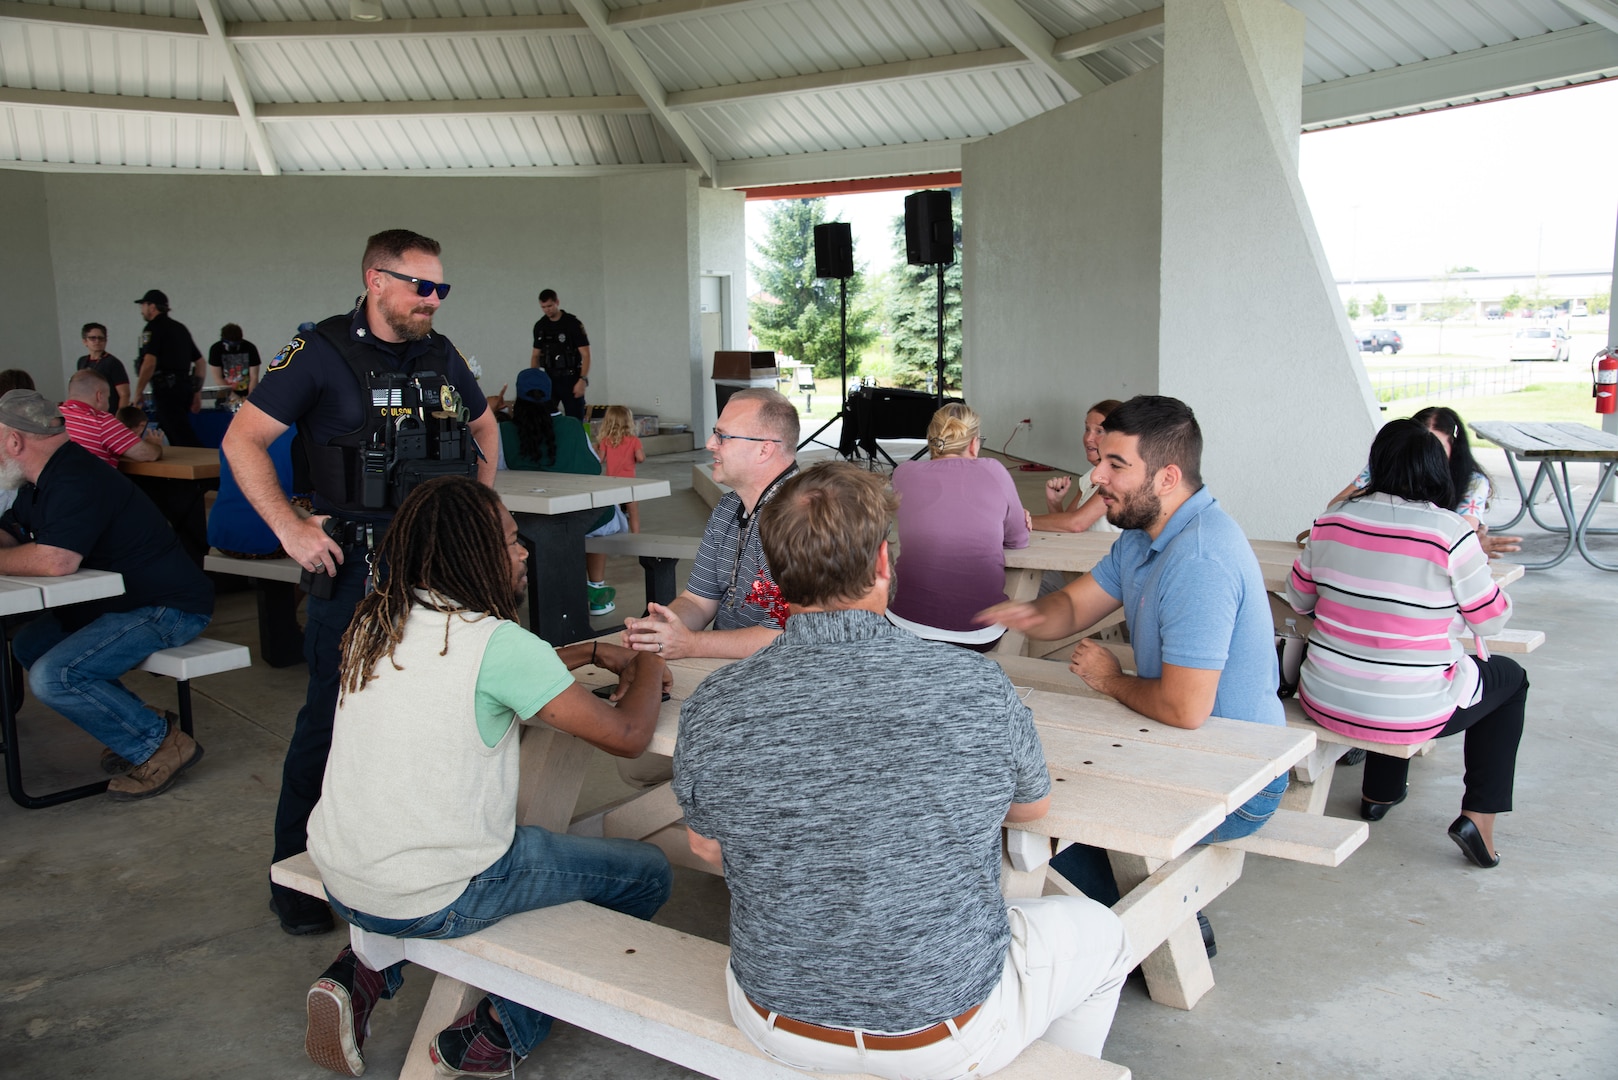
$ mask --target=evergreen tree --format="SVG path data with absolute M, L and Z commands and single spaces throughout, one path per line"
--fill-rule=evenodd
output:
M 762 346 L 812 365 L 817 378 L 837 378 L 840 371 L 840 281 L 815 278 L 813 228 L 824 221 L 825 200 L 818 198 L 779 202 L 767 215 L 765 237 L 754 245 L 761 260 L 751 265 L 762 294 L 750 303 L 751 325 Z M 863 275 L 857 272 L 848 282 L 847 342 L 849 371 L 855 370 L 860 354 L 875 340 L 871 310 L 861 302 Z
M 897 258 L 888 305 L 888 318 L 897 380 L 905 385 L 922 387 L 936 370 L 938 309 L 936 266 L 909 266 L 906 255 L 905 220 L 902 215 L 895 219 L 893 227 L 894 248 Z M 959 189 L 951 189 L 956 259 L 944 269 L 944 351 L 946 388 L 959 391 L 962 376 L 961 285 L 961 225 Z

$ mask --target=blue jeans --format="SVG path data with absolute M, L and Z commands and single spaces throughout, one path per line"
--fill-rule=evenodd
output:
M 79 726 L 107 747 L 136 765 L 146 762 L 168 735 L 165 717 L 148 709 L 142 699 L 123 686 L 119 678 L 157 651 L 190 642 L 210 623 L 211 616 L 160 606 L 147 606 L 130 611 L 104 614 L 72 633 L 65 631 L 54 614 L 46 610 L 18 631 L 13 647 L 16 658 L 29 672 L 29 688 L 37 699 Z
M 668 898 L 673 880 L 668 860 L 656 846 L 634 840 L 590 838 L 554 833 L 536 826 L 518 826 L 507 855 L 471 880 L 462 894 L 445 909 L 416 919 L 382 918 L 351 909 L 328 893 L 333 908 L 343 919 L 370 932 L 404 938 L 449 939 L 476 933 L 510 914 L 582 900 L 642 919 L 649 919 Z M 523 1058 L 548 1035 L 553 1018 L 519 1003 L 490 994 L 514 1053 Z M 384 970 L 384 998 L 391 998 L 403 984 L 403 961 Z
M 1104 849 L 1075 843 L 1054 856 L 1049 864 L 1076 886 L 1087 896 L 1111 908 L 1121 897 Z M 1283 773 L 1259 793 L 1252 797 L 1225 818 L 1222 823 L 1200 840 L 1198 844 L 1208 844 L 1240 838 L 1256 832 L 1275 812 L 1288 785 L 1288 775 Z

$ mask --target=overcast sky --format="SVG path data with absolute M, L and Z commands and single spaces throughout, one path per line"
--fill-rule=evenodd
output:
M 1302 135 L 1300 175 L 1334 275 L 1345 279 L 1381 276 L 1432 276 L 1459 264 L 1500 272 L 1611 269 L 1618 210 L 1618 79 L 1603 83 Z M 828 217 L 852 223 L 858 261 L 876 273 L 892 264 L 890 223 L 903 213 L 903 192 L 828 198 Z M 761 237 L 766 202 L 747 203 L 748 238 Z

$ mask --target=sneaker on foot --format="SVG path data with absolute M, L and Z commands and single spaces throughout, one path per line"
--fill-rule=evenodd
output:
M 429 1055 L 437 1075 L 444 1077 L 461 1077 L 492 1078 L 513 1075 L 516 1059 L 509 1047 L 503 1028 L 493 1013 L 490 1001 L 486 996 L 467 1014 L 435 1036 L 429 1047 Z
M 346 947 L 311 987 L 307 995 L 306 1054 L 315 1064 L 344 1076 L 359 1077 L 366 1069 L 361 1050 L 368 1031 L 368 1018 L 384 988 L 383 976 L 362 964 L 350 948 Z
M 334 927 L 334 919 L 329 905 L 319 898 L 278 886 L 273 886 L 269 908 L 277 917 L 284 932 L 295 937 L 330 932 Z
M 613 587 L 599 587 L 587 586 L 587 590 L 589 605 L 589 612 L 591 616 L 601 616 L 612 612 L 615 608 L 614 600 L 616 593 Z
M 132 768 L 124 775 L 115 777 L 108 782 L 108 795 L 112 800 L 127 801 L 149 798 L 168 790 L 180 773 L 197 763 L 203 754 L 203 748 L 179 728 L 171 727 L 159 748 L 148 760 Z
M 100 766 L 103 772 L 110 776 L 125 775 L 133 766 L 129 761 L 109 748 L 104 748 L 100 758 Z M 179 719 L 175 712 L 165 710 L 160 713 L 164 718 L 170 731 L 177 726 Z

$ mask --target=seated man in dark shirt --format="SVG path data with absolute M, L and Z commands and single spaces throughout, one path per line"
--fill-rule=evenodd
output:
M 121 573 L 125 590 L 121 596 L 46 610 L 17 633 L 13 652 L 29 673 L 29 686 L 37 699 L 83 728 L 113 752 L 103 760 L 128 769 L 109 782 L 108 795 L 117 800 L 143 799 L 160 793 L 203 755 L 200 745 L 122 685 L 120 678 L 154 652 L 193 640 L 211 620 L 213 587 L 186 555 L 155 505 L 124 476 L 69 440 L 60 410 L 35 390 L 14 390 L 0 397 L 0 489 L 21 489 L 0 530 L 0 575 L 67 576 L 83 568 Z

